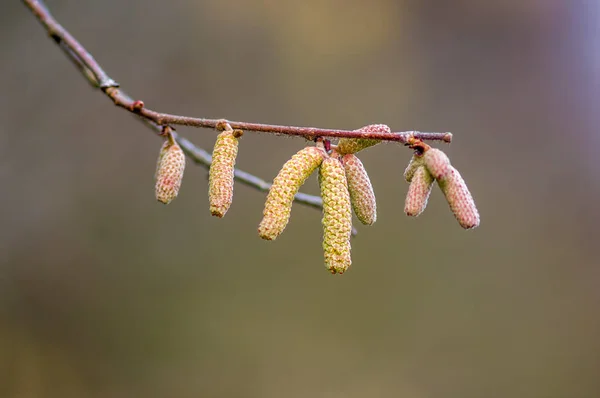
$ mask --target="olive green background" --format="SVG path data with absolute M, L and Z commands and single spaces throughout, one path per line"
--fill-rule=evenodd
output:
M 0 397 L 238 397 L 591 398 L 600 396 L 600 261 L 598 257 L 600 182 L 598 101 L 600 97 L 599 3 L 552 0 L 369 1 L 113 0 L 48 0 L 55 15 L 131 95 L 157 110 L 189 115 L 269 123 L 353 129 L 372 123 L 387 123 L 393 130 L 453 131 L 454 144 L 442 146 L 467 181 L 483 217 L 480 229 L 462 231 L 436 187 L 425 214 L 414 220 L 402 212 L 407 185 L 401 177 L 411 152 L 394 144 L 379 145 L 361 154 L 378 196 L 379 219 L 373 227 L 358 226 L 359 234 L 353 241 L 353 266 L 343 277 L 328 275 L 322 263 L 320 212 L 295 204 L 287 231 L 275 242 L 262 242 L 256 234 L 265 194 L 237 184 L 232 208 L 223 220 L 209 216 L 206 170 L 189 163 L 179 198 L 166 208 L 154 200 L 153 177 L 160 140 L 136 120 L 91 89 L 20 2 L 5 2 L 0 17 L 0 122 Z M 304 141 L 248 132 L 241 141 L 238 167 L 269 180 Z M 179 128 L 179 132 L 209 150 L 217 134 L 211 130 Z M 302 190 L 318 193 L 314 177 Z

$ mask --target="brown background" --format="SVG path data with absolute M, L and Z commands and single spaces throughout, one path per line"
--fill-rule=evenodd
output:
M 600 175 L 598 130 L 600 5 L 555 0 L 365 1 L 174 1 L 56 0 L 48 2 L 55 15 L 127 91 L 155 109 L 182 114 L 258 122 L 352 129 L 374 122 L 389 124 L 394 130 L 453 131 L 456 142 L 444 148 L 468 182 L 483 218 L 479 230 L 461 231 L 436 187 L 427 210 L 419 219 L 408 219 L 401 210 L 407 186 L 401 175 L 411 153 L 393 144 L 371 148 L 361 156 L 371 175 L 379 203 L 379 221 L 372 227 L 361 227 L 353 245 L 353 268 L 342 277 L 329 276 L 322 265 L 320 212 L 296 204 L 288 230 L 275 242 L 262 242 L 256 234 L 265 194 L 237 184 L 234 205 L 223 221 L 208 213 L 206 170 L 189 164 L 180 197 L 167 207 L 155 203 L 152 178 L 160 142 L 151 132 L 87 85 L 20 2 L 5 2 L 0 17 L 0 121 L 0 397 L 457 397 L 590 398 L 600 396 L 600 262 L 598 258 Z M 238 166 L 269 180 L 304 141 L 248 133 L 242 140 Z M 182 128 L 178 131 L 206 149 L 213 145 L 215 132 Z M 318 192 L 312 178 L 303 191 Z

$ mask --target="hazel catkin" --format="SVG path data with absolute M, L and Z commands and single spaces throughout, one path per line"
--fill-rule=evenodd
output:
M 156 183 L 155 186 L 155 194 L 157 201 L 167 204 L 177 197 L 181 184 L 185 167 L 185 155 L 180 147 L 173 139 L 170 134 L 162 146 L 159 154 L 155 176 Z
M 422 166 L 418 166 L 410 178 L 410 183 L 405 202 L 404 212 L 409 216 L 418 216 L 425 210 L 432 188 L 434 180 L 433 176 L 429 173 L 425 167 L 421 165 Z
M 239 133 L 232 130 L 226 130 L 218 135 L 214 148 L 212 156 L 212 162 L 209 171 L 209 197 L 210 211 L 213 216 L 222 217 L 226 214 L 232 202 L 233 197 L 234 177 L 234 168 L 238 151 L 238 141 Z
M 347 138 L 341 138 L 338 143 L 336 149 L 338 153 L 343 155 L 356 153 L 362 150 L 380 143 L 382 141 L 377 139 Z M 390 133 L 391 129 L 387 125 L 381 124 L 375 124 L 371 125 L 368 125 L 354 131 L 364 132 L 365 134 L 376 133 Z
M 466 229 L 471 229 L 477 227 L 480 222 L 480 217 L 472 196 L 464 180 L 458 171 L 451 164 L 446 154 L 440 150 L 435 148 L 430 148 L 423 154 L 423 164 L 429 172 L 437 181 L 440 188 L 444 194 L 451 210 L 461 226 Z
M 450 161 L 446 154 L 442 151 L 436 148 L 429 148 L 423 155 L 423 163 L 429 172 L 436 180 L 442 178 L 449 172 L 450 168 Z
M 423 156 L 419 154 L 414 154 L 404 172 L 404 177 L 407 182 L 411 182 L 414 175 L 418 168 L 424 164 Z
M 323 201 L 323 244 L 325 264 L 328 270 L 334 274 L 343 274 L 351 264 L 351 250 L 350 239 L 352 228 L 352 220 L 350 196 L 348 189 L 348 185 L 344 168 L 339 159 L 332 156 L 323 161 L 320 168 L 319 175 L 321 194 Z
M 458 171 L 451 164 L 448 171 L 444 176 L 437 180 L 441 190 L 444 194 L 452 212 L 459 223 L 465 229 L 471 229 L 479 226 L 480 220 L 479 214 L 472 196 L 464 180 Z
M 267 196 L 262 220 L 258 228 L 259 235 L 262 239 L 269 240 L 274 240 L 282 233 L 288 223 L 294 198 L 300 187 L 323 161 L 326 155 L 325 151 L 321 148 L 312 146 L 301 150 L 285 163 L 279 173 L 275 178 Z
M 376 221 L 377 217 L 376 200 L 372 185 L 366 170 L 358 157 L 353 154 L 346 154 L 342 159 L 346 175 L 352 208 L 358 219 L 362 223 L 366 225 L 371 225 Z

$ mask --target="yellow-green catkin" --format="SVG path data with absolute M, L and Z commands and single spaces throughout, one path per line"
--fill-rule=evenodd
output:
M 321 163 L 319 178 L 320 182 L 321 194 L 323 201 L 323 244 L 325 263 L 328 270 L 334 274 L 342 274 L 351 266 L 351 249 L 350 240 L 352 228 L 352 211 L 345 170 L 339 159 L 334 157 L 329 157 Z
M 362 223 L 366 225 L 371 225 L 376 221 L 377 217 L 376 200 L 372 185 L 366 170 L 358 157 L 353 154 L 346 154 L 342 159 L 346 175 L 352 208 L 358 219 Z
M 298 152 L 288 161 L 284 165 L 274 180 L 267 197 L 263 214 L 263 218 L 258 228 L 259 235 L 262 239 L 269 240 L 274 240 L 282 233 L 288 223 L 294 198 L 299 189 L 310 175 L 320 166 L 326 156 L 325 151 L 319 147 L 306 147 Z
M 404 177 L 407 182 L 411 182 L 413 177 L 413 176 L 418 168 L 424 164 L 423 155 L 417 154 L 415 154 L 411 159 L 407 167 L 404 172 Z
M 336 149 L 338 153 L 343 155 L 356 153 L 362 150 L 380 143 L 382 140 L 357 138 L 355 139 L 343 138 L 339 140 Z M 375 133 L 390 133 L 391 129 L 387 125 L 381 124 L 376 124 L 372 125 L 368 125 L 354 131 L 362 132 L 366 134 Z
M 428 171 L 437 181 L 440 188 L 444 194 L 451 210 L 461 226 L 466 229 L 471 229 L 477 227 L 480 222 L 480 217 L 472 196 L 464 180 L 458 171 L 451 165 L 447 156 L 440 150 L 432 148 L 425 152 L 423 156 L 424 164 Z
M 232 202 L 233 197 L 234 177 L 234 168 L 238 151 L 238 137 L 241 135 L 239 131 L 228 130 L 223 132 L 218 135 L 214 148 L 212 156 L 212 161 L 209 172 L 209 197 L 210 211 L 213 216 L 222 217 L 226 214 Z
M 404 212 L 409 216 L 418 216 L 425 210 L 432 188 L 434 180 L 433 176 L 429 173 L 425 167 L 422 165 L 417 167 L 410 177 L 410 183 L 405 202 Z
M 167 204 L 177 197 L 181 184 L 185 167 L 185 156 L 179 145 L 173 139 L 169 134 L 162 147 L 159 154 L 155 176 L 156 183 L 155 186 L 155 194 L 157 201 Z

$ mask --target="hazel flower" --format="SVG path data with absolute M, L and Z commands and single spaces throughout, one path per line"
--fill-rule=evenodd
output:
M 165 204 L 167 204 L 177 197 L 181 184 L 185 167 L 185 156 L 179 145 L 174 140 L 170 133 L 168 137 L 164 142 L 159 153 L 155 178 L 156 182 L 155 187 L 155 195 L 157 200 Z
M 409 216 L 418 216 L 425 210 L 432 188 L 434 180 L 433 176 L 432 176 L 423 165 L 417 167 L 410 177 L 410 183 L 405 202 L 404 212 Z
M 449 172 L 450 168 L 450 161 L 446 154 L 442 151 L 436 148 L 429 148 L 423 155 L 423 163 L 430 173 L 435 179 L 439 179 L 445 176 Z
M 336 150 L 338 153 L 343 155 L 356 153 L 362 150 L 380 143 L 382 140 L 370 139 L 365 139 L 359 138 L 355 139 L 345 138 L 341 138 L 338 143 Z M 391 129 L 387 125 L 381 124 L 374 124 L 372 125 L 368 125 L 354 131 L 362 132 L 366 134 L 373 133 L 390 133 Z
M 212 156 L 212 162 L 209 171 L 209 197 L 210 211 L 213 216 L 222 217 L 226 214 L 232 202 L 233 197 L 234 177 L 234 168 L 238 151 L 238 139 L 241 135 L 241 131 L 228 129 L 219 134 L 215 144 Z
M 263 214 L 263 218 L 258 228 L 259 235 L 262 239 L 269 240 L 274 240 L 281 234 L 287 225 L 290 217 L 293 200 L 299 189 L 310 175 L 320 166 L 326 156 L 325 152 L 322 148 L 316 147 L 306 147 L 294 155 L 291 159 L 286 162 L 274 180 L 267 197 Z
M 367 172 L 362 163 L 355 154 L 346 154 L 342 159 L 346 175 L 352 208 L 358 219 L 365 225 L 371 225 L 377 220 L 376 200 L 372 185 L 368 176 Z
M 460 174 L 451 164 L 447 156 L 439 149 L 431 148 L 424 153 L 423 157 L 424 165 L 429 172 L 437 181 L 440 188 L 444 194 L 452 212 L 462 228 L 469 229 L 474 228 L 478 226 L 480 222 L 480 217 L 472 196 L 464 180 Z
M 350 239 L 352 228 L 352 211 L 345 170 L 339 159 L 330 156 L 321 163 L 319 178 L 323 203 L 323 244 L 325 263 L 328 270 L 334 274 L 342 274 L 351 266 L 351 250 Z
M 418 154 L 414 154 L 404 172 L 404 177 L 407 182 L 411 182 L 414 174 L 419 167 L 424 165 L 424 162 L 423 155 Z
M 464 180 L 460 174 L 453 166 L 449 166 L 449 170 L 444 176 L 437 180 L 440 187 L 446 198 L 452 212 L 461 226 L 466 229 L 471 229 L 480 225 L 480 217 L 472 196 Z

